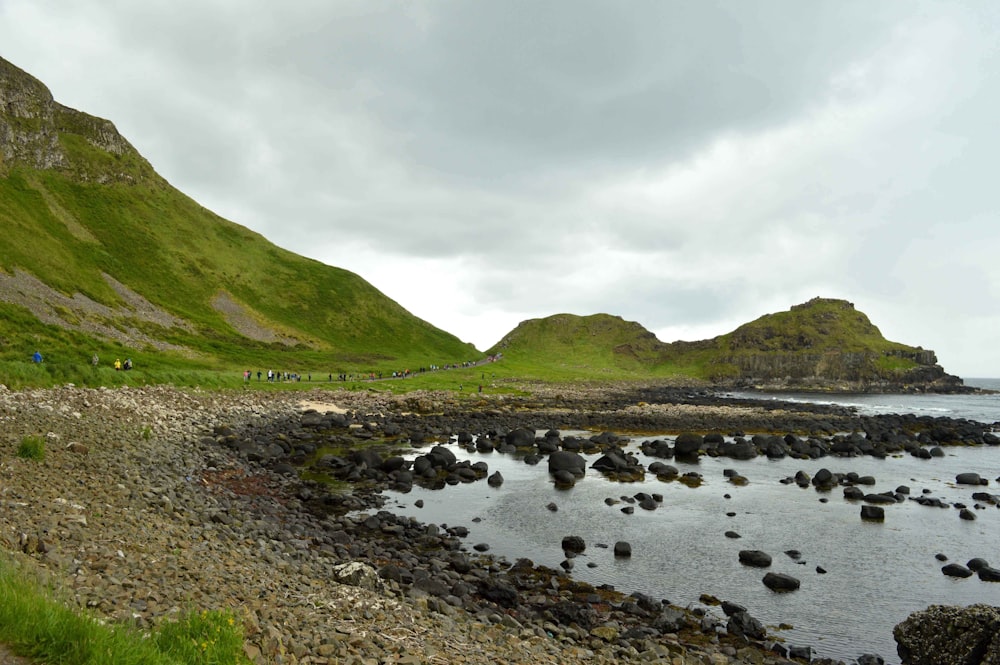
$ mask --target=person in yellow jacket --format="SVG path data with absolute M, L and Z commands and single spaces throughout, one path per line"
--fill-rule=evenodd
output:
M 120 359 L 116 359 L 114 365 L 114 367 L 116 371 L 120 371 L 122 367 L 122 364 Z

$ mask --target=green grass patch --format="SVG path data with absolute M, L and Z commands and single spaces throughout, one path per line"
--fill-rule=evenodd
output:
M 150 635 L 130 626 L 108 623 L 89 613 L 75 611 L 57 599 L 57 590 L 7 559 L 0 557 L 0 642 L 8 645 L 18 654 L 44 662 L 63 665 L 245 665 L 249 663 L 243 651 L 243 625 L 228 611 L 191 611 L 176 621 L 162 624 Z
M 41 461 L 45 458 L 45 441 L 43 437 L 39 435 L 28 435 L 23 438 L 20 443 L 16 453 L 19 458 Z

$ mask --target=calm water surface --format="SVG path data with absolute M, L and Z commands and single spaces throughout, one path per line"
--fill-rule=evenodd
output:
M 890 663 L 898 663 L 891 628 L 912 612 L 933 603 L 958 604 L 985 603 L 1000 605 L 1000 584 L 944 577 L 934 554 L 941 553 L 959 564 L 981 556 L 1000 568 L 1000 510 L 991 506 L 976 511 L 977 521 L 959 520 L 958 510 L 923 507 L 911 501 L 886 507 L 885 523 L 870 523 L 860 520 L 860 502 L 845 500 L 839 488 L 827 493 L 778 482 L 801 469 L 813 476 L 820 468 L 875 476 L 877 484 L 865 491 L 883 492 L 906 484 L 914 497 L 923 493 L 972 506 L 971 494 L 979 489 L 996 493 L 1000 472 L 1000 448 L 949 448 L 947 457 L 923 461 L 909 456 L 885 459 L 831 457 L 819 460 L 735 460 L 703 457 L 698 464 L 674 464 L 683 472 L 696 471 L 705 477 L 701 488 L 662 482 L 650 476 L 642 483 L 614 483 L 589 468 L 598 455 L 588 456 L 588 475 L 569 490 L 557 490 L 548 477 L 546 463 L 531 467 L 509 455 L 468 453 L 455 447 L 459 459 L 482 460 L 506 478 L 501 488 L 490 488 L 484 481 L 435 491 L 416 488 L 408 494 L 391 494 L 390 509 L 430 523 L 468 526 L 467 548 L 482 541 L 491 545 L 490 553 L 512 560 L 524 556 L 553 568 L 562 561 L 561 538 L 573 534 L 585 538 L 588 550 L 575 561 L 574 577 L 596 584 L 611 584 L 623 592 L 638 591 L 682 605 L 696 603 L 703 592 L 745 605 L 753 615 L 772 627 L 784 621 L 795 627 L 779 633 L 792 645 L 811 645 L 818 654 L 850 661 L 863 653 L 879 653 Z M 743 566 L 737 561 L 740 549 L 759 549 L 773 555 L 771 571 L 788 573 L 802 580 L 801 589 L 793 593 L 775 594 L 762 585 L 763 570 Z M 657 510 L 623 514 L 620 505 L 607 506 L 604 498 L 630 496 L 640 491 L 663 494 L 665 500 Z M 974 471 L 991 480 L 987 489 L 954 485 L 956 473 Z M 615 559 L 610 548 L 618 539 L 630 542 L 634 555 L 629 559 Z M 747 487 L 733 486 L 722 474 L 730 467 L 749 479 Z M 645 466 L 652 462 L 637 449 L 646 438 L 634 438 L 629 447 Z M 783 553 L 792 548 L 803 553 L 798 562 Z M 740 540 L 725 537 L 728 529 L 741 534 Z M 1000 421 L 1000 402 L 996 411 L 988 422 Z M 551 501 L 559 507 L 555 513 L 545 509 Z M 953 413 L 967 407 L 950 404 Z M 413 506 L 421 498 L 424 508 Z
M 796 393 L 792 392 L 778 393 L 737 392 L 731 393 L 731 397 L 751 397 L 755 399 L 771 399 L 777 401 L 829 404 L 852 407 L 861 415 L 871 415 L 911 413 L 922 416 L 964 418 L 990 424 L 1000 421 L 1000 392 L 994 394 L 956 395 L 926 394 L 855 394 L 819 395 L 812 393 Z M 995 391 L 1000 391 L 1000 379 L 981 378 L 965 379 L 965 385 Z

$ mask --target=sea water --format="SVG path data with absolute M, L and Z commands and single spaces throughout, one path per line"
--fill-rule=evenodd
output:
M 783 392 L 779 393 L 735 392 L 727 395 L 734 398 L 749 398 L 800 403 L 810 403 L 827 404 L 854 408 L 860 415 L 911 414 L 922 416 L 962 418 L 992 424 L 1000 420 L 1000 392 L 962 395 L 952 394 L 875 394 L 863 393 L 829 394 Z M 1000 379 L 966 379 L 965 384 L 972 387 L 984 388 L 989 391 L 1000 391 Z
M 540 564 L 556 568 L 565 558 L 560 546 L 563 536 L 582 536 L 588 548 L 574 561 L 573 576 L 593 584 L 609 584 L 626 593 L 637 591 L 683 606 L 698 603 L 702 593 L 739 603 L 792 645 L 811 645 L 816 654 L 851 661 L 863 653 L 878 653 L 889 663 L 898 663 L 891 629 L 911 613 L 933 604 L 1000 604 L 1000 584 L 946 577 L 935 555 L 939 553 L 960 564 L 979 556 L 1000 568 L 1000 509 L 987 505 L 975 511 L 976 521 L 961 520 L 958 509 L 924 507 L 912 501 L 887 506 L 884 523 L 862 522 L 859 502 L 845 500 L 840 487 L 828 492 L 781 483 L 801 469 L 812 476 L 821 468 L 874 476 L 877 482 L 865 492 L 892 491 L 905 484 L 913 497 L 924 494 L 973 507 L 973 491 L 999 492 L 1000 448 L 948 448 L 946 457 L 924 460 L 907 455 L 880 460 L 871 457 L 740 461 L 706 457 L 688 465 L 673 462 L 681 471 L 701 473 L 704 484 L 694 489 L 678 482 L 663 482 L 650 475 L 642 483 L 614 483 L 588 467 L 599 455 L 589 455 L 587 475 L 570 490 L 556 489 L 544 463 L 533 467 L 510 455 L 472 453 L 453 447 L 459 458 L 487 462 L 491 473 L 499 470 L 506 481 L 497 489 L 482 481 L 434 490 L 415 488 L 407 494 L 389 493 L 391 510 L 431 523 L 469 527 L 466 550 L 479 543 L 489 544 L 491 553 L 512 561 L 525 556 Z M 973 396 L 891 396 L 873 400 L 851 397 L 852 404 L 879 414 L 891 407 L 907 412 L 924 411 L 992 423 L 1000 420 L 1000 402 Z M 800 590 L 782 594 L 771 592 L 760 581 L 766 571 L 741 565 L 737 558 L 741 549 L 764 550 L 774 558 L 769 571 L 787 573 L 801 580 Z M 657 510 L 622 513 L 623 502 L 608 506 L 605 500 L 632 496 L 638 492 L 664 495 Z M 991 480 L 988 487 L 956 486 L 955 475 L 971 470 Z M 654 437 L 636 437 L 627 446 L 646 466 L 654 460 L 641 454 L 640 443 Z M 630 542 L 632 557 L 615 559 L 612 549 L 616 541 Z M 734 486 L 722 473 L 732 468 L 750 481 L 746 486 Z M 802 553 L 797 561 L 784 553 L 790 549 Z M 781 622 L 793 625 L 791 630 L 776 630 Z M 740 534 L 738 539 L 726 537 L 727 530 Z

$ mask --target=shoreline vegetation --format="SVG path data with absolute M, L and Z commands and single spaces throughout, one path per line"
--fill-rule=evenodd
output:
M 662 406 L 635 399 L 665 390 L 660 385 L 643 394 L 632 383 L 600 388 L 549 384 L 506 384 L 504 393 L 442 391 L 334 390 L 302 383 L 308 390 L 209 390 L 156 386 L 0 390 L 0 557 L 3 577 L 20 584 L 41 574 L 54 591 L 52 597 L 69 609 L 142 634 L 161 635 L 167 626 L 207 616 L 209 629 L 232 627 L 244 637 L 232 660 L 205 660 L 199 650 L 175 662 L 328 663 L 670 663 L 674 665 L 802 662 L 751 617 L 721 617 L 581 584 L 566 573 L 463 551 L 461 539 L 436 527 L 377 514 L 379 484 L 328 485 L 300 478 L 294 464 L 298 442 L 308 441 L 305 425 L 336 417 L 344 426 L 344 450 L 371 451 L 374 445 L 430 445 L 451 433 L 417 425 L 447 414 L 474 419 L 547 420 L 555 427 L 584 411 L 595 428 L 637 409 L 668 430 L 712 429 L 742 422 L 747 429 L 809 430 L 816 421 L 839 424 L 854 417 L 843 408 L 778 405 L 727 407 L 699 389 L 667 388 L 682 404 Z M 0 641 L 27 655 L 38 640 L 1 614 Z M 178 641 L 200 644 L 190 625 Z M 529 613 L 518 599 L 526 595 L 541 608 Z M 73 663 L 112 662 L 83 656 Z M 348 517 L 350 512 L 371 511 L 365 518 Z M 18 454 L 28 440 L 33 454 Z M 439 590 L 442 579 L 455 586 Z

